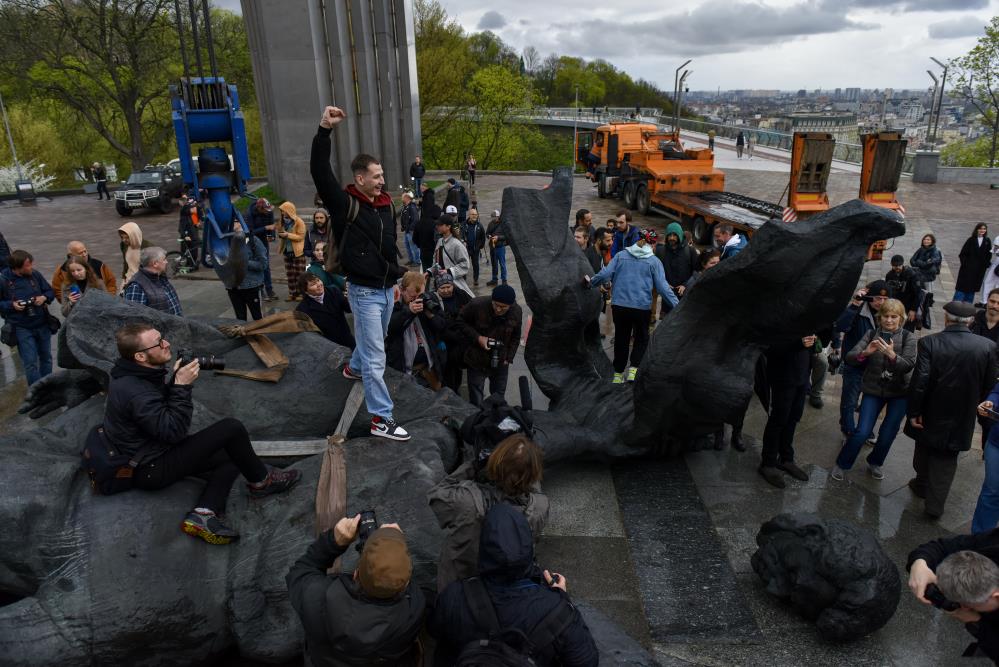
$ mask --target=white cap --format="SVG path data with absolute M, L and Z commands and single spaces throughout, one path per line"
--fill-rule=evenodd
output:
M 411 191 L 405 191 L 402 196 L 411 198 L 411 199 L 415 197 Z
M 445 213 L 448 214 L 455 214 L 455 216 L 458 212 L 457 208 L 453 205 L 448 205 L 445 209 Z
M 497 217 L 497 218 L 501 216 L 500 210 L 497 209 L 493 211 L 493 217 Z

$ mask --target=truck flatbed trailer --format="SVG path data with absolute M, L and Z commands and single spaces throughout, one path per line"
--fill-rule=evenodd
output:
M 650 208 L 655 211 L 682 224 L 687 224 L 696 243 L 706 244 L 711 242 L 712 229 L 715 224 L 726 223 L 749 235 L 769 220 L 782 217 L 782 208 L 770 202 L 732 193 L 715 191 L 700 193 L 661 192 L 654 195 Z

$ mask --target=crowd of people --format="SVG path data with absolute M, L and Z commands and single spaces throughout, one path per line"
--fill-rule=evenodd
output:
M 385 189 L 384 171 L 374 155 L 355 156 L 347 184 L 337 178 L 329 162 L 335 128 L 347 117 L 341 109 L 327 107 L 312 143 L 310 167 L 320 203 L 308 225 L 291 202 L 254 201 L 230 238 L 229 261 L 214 266 L 239 320 L 262 318 L 262 302 L 277 299 L 269 267 L 272 242 L 285 262 L 289 302 L 314 322 L 324 337 L 352 351 L 341 375 L 363 384 L 371 435 L 403 442 L 411 436 L 394 418 L 394 404 L 383 375 L 389 366 L 430 390 L 467 388 L 469 401 L 481 410 L 462 427 L 463 461 L 427 497 L 444 535 L 435 591 L 416 587 L 403 525 L 376 525 L 360 515 L 344 518 L 315 541 L 287 574 L 288 593 L 305 629 L 307 653 L 314 664 L 420 664 L 428 634 L 439 665 L 503 654 L 529 656 L 537 664 L 592 665 L 598 661 L 594 638 L 568 596 L 565 578 L 536 564 L 535 545 L 549 518 L 549 501 L 541 489 L 544 456 L 532 439 L 530 416 L 504 402 L 511 367 L 521 342 L 524 314 L 507 274 L 505 238 L 500 210 L 482 224 L 476 203 L 457 179 L 447 179 L 440 207 L 420 158 L 409 168 L 415 191 L 404 192 L 399 208 Z M 955 296 L 944 307 L 943 330 L 930 335 L 934 285 L 943 263 L 933 235 L 927 234 L 908 263 L 896 254 L 887 275 L 858 289 L 835 322 L 799 338 L 777 341 L 762 354 L 756 374 L 765 379 L 766 422 L 758 471 L 769 484 L 784 489 L 786 475 L 805 482 L 810 476 L 795 460 L 794 435 L 807 403 L 820 410 L 826 377 L 841 366 L 840 449 L 829 477 L 844 483 L 867 444 L 866 469 L 877 481 L 900 429 L 915 440 L 910 487 L 932 519 L 942 515 L 961 452 L 969 450 L 977 420 L 981 427 L 985 475 L 969 535 L 927 543 L 909 558 L 911 588 L 919 601 L 936 604 L 930 584 L 959 605 L 953 615 L 972 626 L 983 652 L 999 658 L 999 613 L 999 484 L 999 353 L 999 257 L 982 223 L 963 246 Z M 103 480 L 107 492 L 162 489 L 191 474 L 206 477 L 206 486 L 180 524 L 184 532 L 213 544 L 229 544 L 240 536 L 224 517 L 228 494 L 240 475 L 251 499 L 286 492 L 300 481 L 299 471 L 268 466 L 255 454 L 244 425 L 229 418 L 189 435 L 199 359 L 174 359 L 169 339 L 138 317 L 114 333 L 119 356 L 112 371 L 103 421 L 87 435 L 88 450 L 115 449 L 127 458 L 127 482 Z M 601 292 L 606 324 L 612 323 L 613 385 L 635 381 L 652 332 L 710 271 L 752 245 L 746 234 L 728 224 L 715 225 L 712 246 L 700 252 L 680 224 L 641 229 L 625 209 L 599 227 L 589 210 L 579 209 L 570 231 L 591 272 L 581 277 L 584 286 Z M 148 242 L 135 222 L 118 228 L 122 261 L 120 274 L 74 239 L 50 280 L 36 269 L 31 253 L 0 244 L 6 267 L 0 274 L 0 312 L 5 320 L 5 341 L 18 347 L 29 385 L 52 372 L 51 336 L 60 325 L 47 306 L 57 301 L 66 317 L 90 288 L 181 317 L 181 302 L 166 273 L 166 250 Z M 183 197 L 177 233 L 196 265 L 205 201 Z M 361 555 L 353 574 L 327 575 L 329 568 L 356 541 Z M 483 254 L 491 267 L 490 294 L 476 297 Z M 731 447 L 743 453 L 742 416 L 731 423 Z M 476 162 L 470 154 L 464 170 L 474 185 Z M 715 449 L 725 448 L 724 429 L 713 434 Z M 982 284 L 985 304 L 973 305 Z

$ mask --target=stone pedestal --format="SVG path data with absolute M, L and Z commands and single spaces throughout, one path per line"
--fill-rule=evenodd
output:
M 940 153 L 932 151 L 921 151 L 916 153 L 914 160 L 912 181 L 916 183 L 936 183 Z
M 396 195 L 400 185 L 409 187 L 408 169 L 414 157 L 422 152 L 415 50 L 415 33 L 412 0 L 340 0 L 336 2 L 269 0 L 241 0 L 254 72 L 270 184 L 280 195 L 302 207 L 311 207 L 315 191 L 309 171 L 310 145 L 324 106 L 333 104 L 345 110 L 348 117 L 334 132 L 332 157 L 334 172 L 344 186 L 351 181 L 350 160 L 360 152 L 369 153 L 380 159 L 385 172 L 386 190 Z

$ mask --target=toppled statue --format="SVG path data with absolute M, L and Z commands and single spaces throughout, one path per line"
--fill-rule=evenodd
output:
M 759 548 L 751 558 L 752 567 L 765 583 L 767 592 L 790 604 L 795 611 L 815 624 L 820 634 L 830 641 L 844 642 L 861 638 L 883 627 L 892 618 L 900 598 L 900 579 L 897 567 L 871 533 L 842 520 L 824 519 L 814 514 L 780 514 L 762 525 L 756 539 Z

